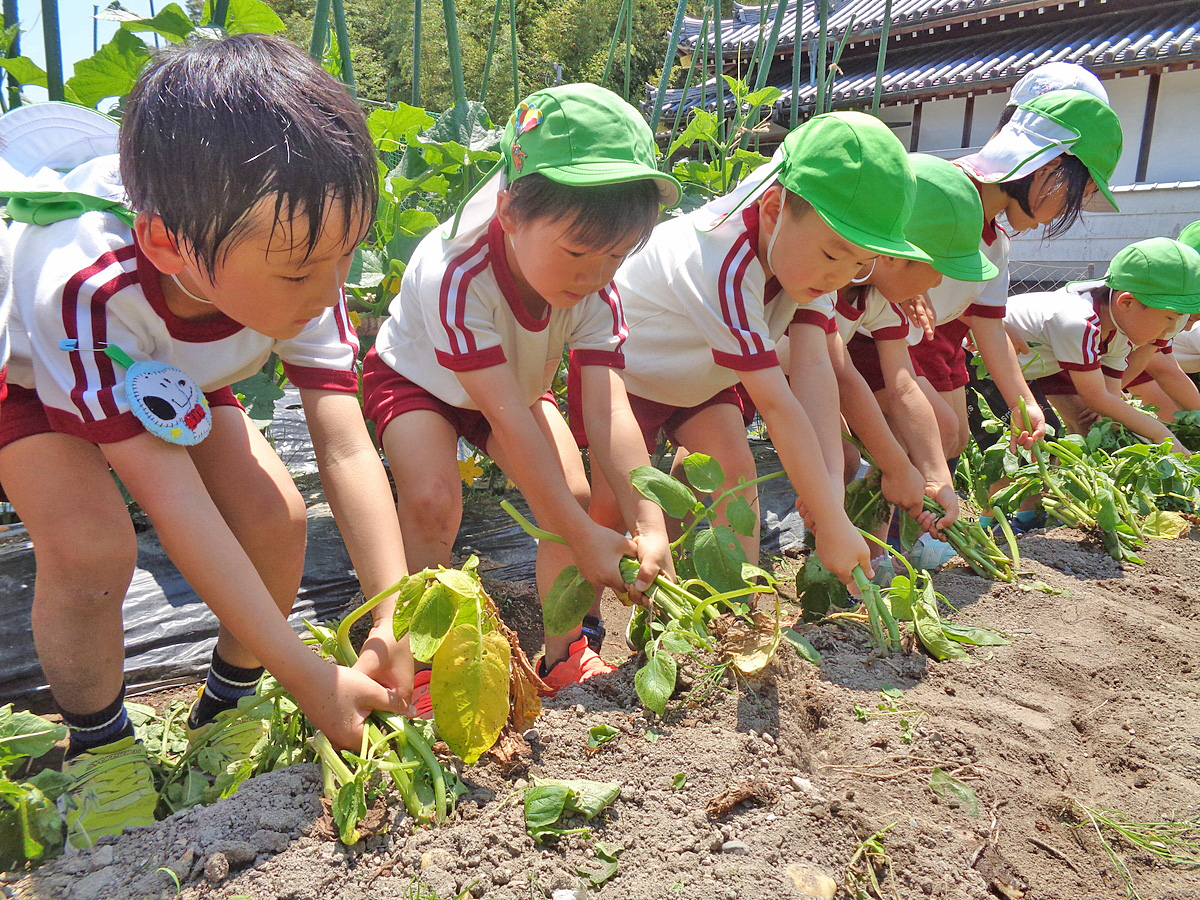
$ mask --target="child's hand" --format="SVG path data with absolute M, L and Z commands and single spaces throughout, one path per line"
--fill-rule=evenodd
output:
M 385 620 L 373 626 L 362 646 L 358 660 L 353 667 L 403 698 L 411 697 L 414 673 L 414 663 L 408 645 L 407 638 L 399 642 L 395 639 L 391 621 Z
M 884 499 L 905 509 L 920 522 L 924 513 L 924 500 L 926 484 L 920 472 L 911 463 L 906 463 L 900 471 L 882 471 L 881 486 Z
M 1010 408 L 1010 417 L 1013 433 L 1012 443 L 1031 450 L 1035 442 L 1044 438 L 1046 431 L 1046 418 L 1041 408 L 1037 403 L 1027 399 L 1024 418 L 1019 407 Z
M 621 557 L 637 555 L 638 546 L 628 538 L 608 528 L 592 523 L 587 532 L 577 537 L 569 537 L 569 545 L 582 577 L 597 589 L 609 588 L 620 595 L 629 590 L 621 575 L 619 565 Z
M 815 527 L 817 553 L 823 565 L 846 585 L 852 594 L 858 595 L 858 589 L 852 573 L 856 566 L 860 567 L 869 579 L 874 574 L 871 565 L 871 552 L 867 544 L 843 512 L 839 511 L 838 515 L 832 516 Z
M 308 687 L 309 702 L 301 702 L 301 707 L 316 729 L 322 731 L 337 748 L 359 752 L 361 745 L 364 723 L 373 711 L 380 710 L 406 714 L 409 708 L 409 698 L 386 688 L 364 673 L 346 666 L 323 666 L 328 672 Z
M 938 540 L 942 540 L 941 529 L 946 528 L 958 519 L 960 513 L 959 500 L 952 485 L 946 483 L 926 482 L 926 495 L 939 504 L 945 511 L 945 515 L 935 521 L 931 521 L 926 527 L 931 536 Z M 928 513 L 929 518 L 933 520 L 934 514 Z
M 649 605 L 644 593 L 659 574 L 670 580 L 675 580 L 675 575 L 670 543 L 664 531 L 637 535 L 634 539 L 637 546 L 637 558 L 641 564 L 636 581 L 631 585 L 626 586 L 632 601 L 648 607 Z
M 936 320 L 936 314 L 927 296 L 923 294 L 919 294 L 912 298 L 899 304 L 901 308 L 912 323 L 922 328 L 924 335 L 924 339 L 929 340 L 933 339 Z
M 1005 330 L 1009 340 L 1017 356 L 1030 354 L 1031 350 L 1028 343 L 1011 324 L 1005 322 Z

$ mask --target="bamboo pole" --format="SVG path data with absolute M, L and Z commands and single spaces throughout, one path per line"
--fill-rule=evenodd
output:
M 421 49 L 422 37 L 422 0 L 414 0 L 413 39 L 413 67 L 411 105 L 421 107 L 420 90 Z
M 876 73 L 872 104 L 872 113 L 877 114 L 879 110 L 882 90 L 882 83 L 885 66 L 886 53 L 891 21 L 892 0 L 886 0 L 878 53 Z
M 317 0 L 313 15 L 313 29 L 309 53 L 311 57 L 319 63 L 323 62 L 328 39 L 331 4 L 332 0 Z M 218 10 L 213 10 L 215 15 Z
M 496 0 L 484 69 L 482 74 L 479 98 L 480 102 L 484 102 L 487 87 L 494 53 L 497 40 L 502 4 L 501 0 Z
M 687 0 L 679 0 L 673 25 L 660 77 L 658 90 L 650 123 L 652 132 L 657 133 L 657 128 L 660 120 L 670 74 L 675 59 L 678 53 L 678 44 L 687 7 Z
M 48 98 L 53 101 L 65 100 L 63 76 L 61 43 L 57 0 L 42 0 L 43 31 L 46 63 Z
M 341 59 L 341 66 L 342 80 L 352 95 L 357 96 L 356 85 L 351 55 L 350 42 L 346 20 L 344 4 L 344 0 L 333 0 L 332 8 L 335 33 L 338 43 L 339 55 Z
M 464 114 L 467 109 L 467 105 L 460 48 L 457 27 L 457 17 L 455 0 L 443 0 L 443 12 L 444 18 L 453 94 L 455 99 L 455 108 Z

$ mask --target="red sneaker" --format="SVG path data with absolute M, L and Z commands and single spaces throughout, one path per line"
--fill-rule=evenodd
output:
M 416 710 L 417 717 L 425 719 L 433 719 L 433 712 L 430 683 L 432 674 L 431 669 L 425 669 L 416 672 L 414 676 L 414 684 L 410 703 Z
M 589 646 L 587 635 L 582 635 L 569 646 L 569 657 L 557 663 L 547 672 L 544 667 L 544 656 L 538 663 L 538 674 L 552 690 L 539 693 L 543 696 L 552 696 L 560 689 L 569 684 L 585 681 L 596 676 L 614 672 L 618 667 L 604 660 Z

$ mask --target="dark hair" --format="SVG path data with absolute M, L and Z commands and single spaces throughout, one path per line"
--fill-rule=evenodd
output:
M 784 204 L 787 211 L 794 219 L 798 219 L 814 208 L 811 203 L 801 196 L 793 191 L 789 190 L 786 192 Z
M 307 254 L 313 253 L 335 204 L 343 206 L 343 240 L 362 235 L 375 214 L 378 197 L 376 154 L 362 113 L 345 89 L 293 43 L 274 37 L 247 33 L 218 40 L 199 40 L 161 51 L 139 78 L 127 99 L 120 135 L 120 172 L 134 210 L 160 216 L 172 238 L 190 248 L 211 277 L 224 254 L 256 224 L 249 213 L 267 196 L 274 199 L 274 223 L 289 222 L 301 215 L 308 219 Z
M 1092 177 L 1085 164 L 1077 157 L 1068 153 L 1064 153 L 1057 157 L 1058 164 L 1052 171 L 1044 186 L 1044 190 L 1053 190 L 1065 184 L 1065 200 L 1062 212 L 1047 225 L 1042 233 L 1044 238 L 1056 237 L 1067 231 L 1080 217 L 1087 187 Z M 1026 214 L 1032 216 L 1029 196 L 1035 172 L 1016 180 L 997 183 L 1001 190 L 1008 196 L 1016 200 Z
M 589 249 L 603 250 L 614 246 L 633 236 L 638 236 L 637 250 L 644 245 L 658 221 L 660 213 L 660 193 L 655 183 L 648 179 L 600 185 L 582 186 L 563 185 L 539 173 L 531 173 L 510 183 L 507 187 L 510 197 L 509 211 L 520 224 L 542 219 L 554 222 L 569 218 L 573 221 L 566 235 Z

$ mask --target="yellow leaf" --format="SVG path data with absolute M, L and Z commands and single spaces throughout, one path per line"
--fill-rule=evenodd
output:
M 1147 536 L 1154 538 L 1167 539 L 1177 539 L 1190 533 L 1191 525 L 1183 516 L 1176 512 L 1156 510 L 1147 517 L 1144 523 L 1144 530 Z
M 469 765 L 494 744 L 508 717 L 511 650 L 509 643 L 498 630 L 483 635 L 478 623 L 465 622 L 451 629 L 432 659 L 431 697 L 437 729 L 452 751 Z
M 471 487 L 477 479 L 483 475 L 483 471 L 482 467 L 478 465 L 477 458 L 473 456 L 466 460 L 459 460 L 458 465 L 461 478 L 467 487 Z
M 361 327 L 361 318 L 358 312 L 350 309 L 349 313 L 349 317 L 352 324 L 356 331 Z

